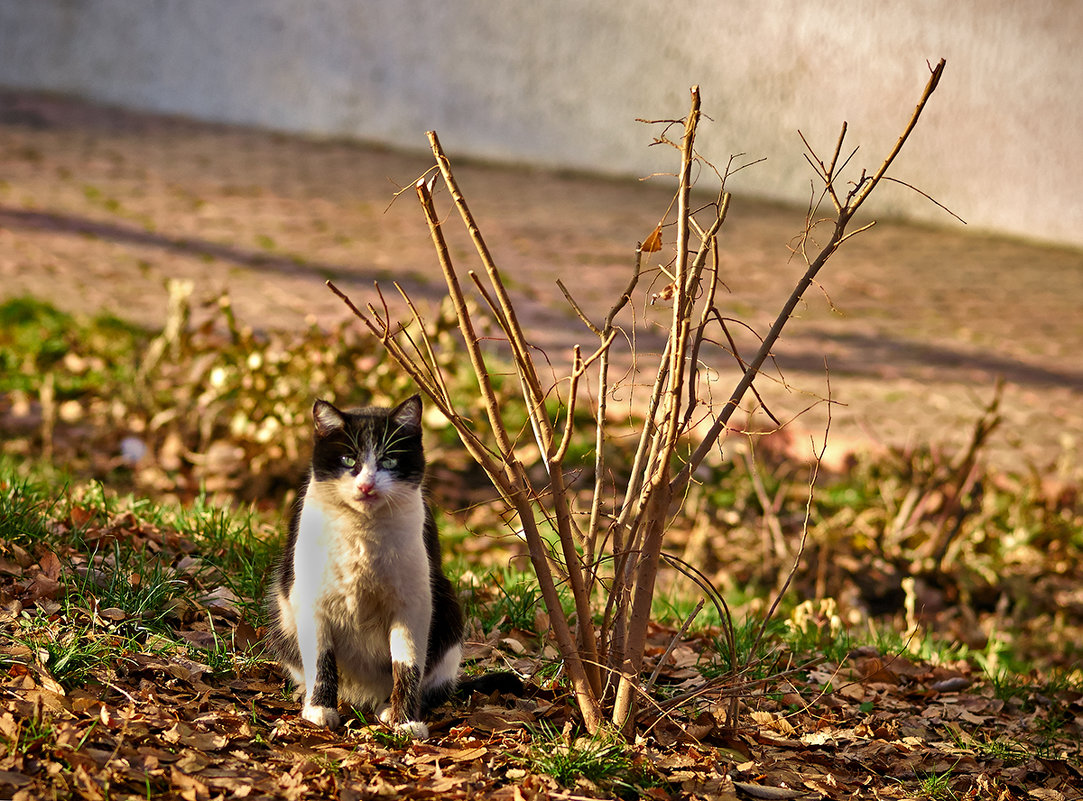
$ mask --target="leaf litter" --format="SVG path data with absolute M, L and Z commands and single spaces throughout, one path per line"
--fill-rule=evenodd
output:
M 1064 681 L 998 672 L 989 635 L 984 664 L 922 652 L 918 639 L 935 618 L 907 613 L 907 642 L 860 647 L 830 659 L 840 609 L 800 603 L 785 623 L 805 641 L 793 655 L 780 649 L 735 671 L 719 665 L 718 627 L 683 633 L 668 625 L 653 625 L 643 668 L 655 681 L 636 743 L 615 748 L 577 736 L 575 709 L 562 683 L 543 614 L 496 622 L 488 632 L 475 620 L 465 652 L 471 670 L 511 667 L 531 678 L 526 698 L 480 698 L 436 710 L 427 742 L 405 742 L 355 716 L 337 733 L 302 721 L 280 675 L 259 653 L 259 603 L 215 561 L 222 544 L 192 538 L 202 524 L 149 523 L 133 510 L 115 511 L 102 495 L 41 509 L 44 534 L 0 539 L 0 797 L 364 798 L 397 797 L 587 798 L 1081 798 L 1082 683 L 1071 648 L 1053 647 Z M 902 499 L 893 519 L 857 519 L 846 504 L 823 509 L 853 541 L 816 537 L 799 580 L 803 596 L 815 597 L 814 581 L 857 588 L 864 603 L 879 602 L 863 588 L 872 580 L 888 587 L 937 542 L 945 557 L 909 589 L 908 603 L 959 609 L 940 618 L 964 627 L 1000 625 L 1002 639 L 1036 651 L 1079 630 L 1078 575 L 1070 533 L 1078 521 L 1078 496 L 1061 487 L 1037 494 L 1038 522 L 1010 521 L 1045 534 L 998 566 L 981 531 L 998 529 L 997 494 L 986 492 L 984 504 L 944 506 L 973 483 L 970 462 L 962 469 L 934 452 L 901 455 L 906 482 L 873 472 L 868 483 Z M 213 324 L 229 301 L 221 298 L 209 320 L 196 326 L 181 302 L 172 334 L 152 339 L 138 376 L 149 392 L 127 396 L 106 383 L 69 399 L 49 442 L 21 434 L 8 444 L 27 453 L 45 445 L 77 464 L 90 458 L 90 473 L 116 475 L 116 464 L 93 465 L 122 418 L 145 447 L 131 476 L 142 490 L 213 483 L 235 493 L 239 465 L 258 482 L 247 491 L 260 496 L 295 470 L 287 460 L 255 465 L 271 428 L 285 452 L 300 454 L 299 408 L 286 408 L 253 381 L 271 365 L 281 379 L 294 371 L 279 339 L 259 339 L 228 316 L 225 328 Z M 379 369 L 388 396 L 400 390 L 394 377 L 347 339 L 315 359 L 337 335 L 312 330 L 300 347 L 321 373 L 290 378 L 323 385 L 342 372 Z M 1034 585 L 1037 615 L 1007 617 L 1000 608 L 978 621 L 971 611 L 1001 581 Z M 750 495 L 694 515 L 725 514 L 734 550 L 757 553 L 756 499 Z M 463 495 L 446 505 L 476 517 L 484 499 L 457 469 Z M 867 554 L 858 546 L 865 531 L 900 532 Z M 754 577 L 755 559 L 726 566 L 737 584 Z M 81 375 L 96 356 L 70 353 L 64 367 Z M 154 395 L 192 408 L 191 414 L 166 415 Z M 987 480 L 999 493 L 1032 492 L 1032 483 L 997 485 Z M 674 543 L 694 557 L 695 539 L 675 530 Z M 178 359 L 156 358 L 173 348 Z
M 621 746 L 623 778 L 563 778 L 565 785 L 538 769 L 538 742 L 550 754 L 581 754 L 590 748 L 574 732 L 575 708 L 558 680 L 542 678 L 547 659 L 507 648 L 503 631 L 485 635 L 476 629 L 468 650 L 481 670 L 511 664 L 534 677 L 525 698 L 479 697 L 435 711 L 430 740 L 408 743 L 354 715 L 339 732 L 305 723 L 274 666 L 258 655 L 258 634 L 242 607 L 193 561 L 194 545 L 180 533 L 142 522 L 128 512 L 103 523 L 77 506 L 62 520 L 50 520 L 54 544 L 0 542 L 0 742 L 0 794 L 10 798 L 75 797 L 84 799 L 174 797 L 196 801 L 221 798 L 657 798 L 925 798 L 937 778 L 944 798 L 1075 799 L 1083 797 L 1080 738 L 1083 698 L 1078 685 L 1002 696 L 968 661 L 935 664 L 863 646 L 838 663 L 823 660 L 782 680 L 767 678 L 740 693 L 737 726 L 728 726 L 726 684 L 691 705 L 659 714 L 634 745 Z M 183 584 L 183 592 L 164 602 L 164 614 L 99 605 L 91 575 L 112 567 L 100 546 L 108 541 L 161 559 L 162 573 Z M 665 656 L 657 684 L 661 690 L 687 685 L 710 648 L 709 633 L 694 633 L 669 649 L 675 629 L 654 625 L 648 649 L 648 668 Z M 68 654 L 56 646 L 75 631 L 80 643 Z M 75 527 L 84 545 L 62 544 Z M 76 665 L 78 649 L 100 656 Z

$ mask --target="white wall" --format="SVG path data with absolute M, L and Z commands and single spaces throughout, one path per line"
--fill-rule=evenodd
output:
M 861 166 L 875 167 L 908 118 L 927 77 L 926 60 L 948 59 L 945 77 L 921 125 L 892 174 L 926 190 L 976 227 L 1083 246 L 1083 4 L 1072 0 L 911 0 L 712 2 L 708 0 L 517 0 L 0 0 L 0 85 L 61 91 L 121 105 L 318 134 L 347 135 L 413 149 L 426 147 L 425 130 L 436 129 L 449 153 L 635 176 L 672 164 L 650 144 L 652 130 L 633 119 L 684 116 L 690 84 L 699 83 L 711 124 L 701 130 L 701 150 L 719 165 L 735 152 L 769 160 L 735 178 L 730 188 L 778 199 L 807 203 L 811 171 L 802 159 L 798 128 L 823 152 L 832 147 L 841 121 L 847 120 Z M 953 221 L 921 197 L 900 187 L 886 187 L 877 211 L 949 224 Z

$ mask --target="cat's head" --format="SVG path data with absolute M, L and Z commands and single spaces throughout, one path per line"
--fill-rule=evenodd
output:
M 405 497 L 419 492 L 425 469 L 422 441 L 420 396 L 414 395 L 393 408 L 371 407 L 343 412 L 324 400 L 317 400 L 313 408 L 315 435 L 311 476 L 323 492 L 329 492 L 338 500 L 364 513 L 369 513 L 386 506 L 393 506 Z

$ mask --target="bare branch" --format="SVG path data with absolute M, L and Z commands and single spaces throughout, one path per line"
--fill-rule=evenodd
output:
M 430 232 L 446 282 L 466 348 L 481 390 L 481 398 L 500 451 L 506 454 L 512 454 L 513 446 L 503 422 L 498 402 L 487 371 L 472 321 L 441 229 L 441 225 L 434 206 L 430 184 L 419 180 L 415 186 L 430 228 Z
M 749 365 L 726 405 L 678 475 L 673 479 L 675 495 L 679 495 L 691 475 L 710 451 L 763 364 L 804 293 L 819 271 L 843 241 L 847 223 L 886 171 L 911 133 L 940 78 L 946 61 L 941 59 L 927 85 L 916 109 L 900 138 L 871 181 L 862 179 L 839 214 L 831 237 L 801 278 L 777 317 L 759 350 Z
M 924 91 L 910 119 L 894 146 L 875 174 L 860 190 L 852 202 L 847 204 L 848 216 L 852 216 L 881 180 L 903 147 L 917 123 L 926 104 L 938 85 L 944 69 L 946 61 L 942 58 L 934 68 Z
M 496 265 L 453 175 L 449 160 L 443 151 L 435 131 L 429 131 L 427 135 L 441 174 L 468 231 L 494 289 L 502 311 L 514 357 L 513 361 L 531 395 L 530 402 L 536 407 L 542 406 L 544 395 L 521 327 Z M 553 432 L 550 423 L 546 417 L 543 422 L 545 442 L 552 444 Z

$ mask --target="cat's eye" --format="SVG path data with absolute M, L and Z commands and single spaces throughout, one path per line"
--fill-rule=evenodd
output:
M 347 454 L 342 455 L 340 460 L 343 465 L 347 468 L 353 468 L 357 464 L 357 460 L 354 456 Z
M 397 465 L 397 461 L 394 457 L 383 456 L 380 461 L 382 467 L 386 469 L 393 469 Z

